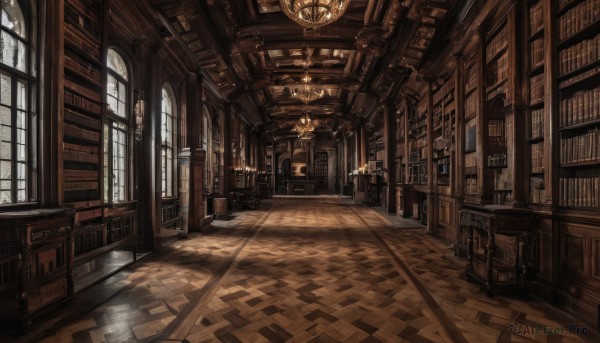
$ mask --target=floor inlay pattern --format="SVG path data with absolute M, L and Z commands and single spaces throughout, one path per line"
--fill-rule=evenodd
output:
M 381 215 L 369 208 L 340 199 L 278 200 L 264 202 L 258 210 L 236 213 L 234 220 L 214 222 L 217 228 L 212 234 L 191 236 L 145 258 L 107 281 L 77 296 L 71 305 L 51 311 L 35 324 L 30 335 L 18 337 L 0 336 L 0 342 L 40 341 L 45 342 L 366 342 L 597 342 L 594 331 L 591 336 L 511 334 L 509 328 L 515 323 L 526 325 L 541 324 L 551 327 L 577 322 L 572 318 L 534 298 L 512 299 L 499 296 L 488 299 L 478 286 L 463 279 L 464 260 L 456 258 L 443 244 L 425 233 L 423 229 L 396 229 Z

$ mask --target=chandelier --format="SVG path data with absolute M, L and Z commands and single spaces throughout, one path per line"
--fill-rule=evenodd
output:
M 288 86 L 291 94 L 291 98 L 295 99 L 307 104 L 324 96 L 324 90 L 320 87 L 311 83 L 312 79 L 307 70 L 301 79 L 301 83 L 297 85 Z
M 280 5 L 286 15 L 291 19 L 303 26 L 314 30 L 318 28 L 329 24 L 337 20 L 343 15 L 347 8 L 350 0 L 280 0 Z
M 303 140 L 309 140 L 314 137 L 313 131 L 318 127 L 317 123 L 311 119 L 309 112 L 303 114 L 298 123 L 295 124 L 293 130 L 298 133 L 298 137 Z

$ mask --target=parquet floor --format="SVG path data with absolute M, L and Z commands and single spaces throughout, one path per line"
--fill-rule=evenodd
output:
M 515 299 L 499 296 L 487 298 L 477 285 L 466 281 L 461 274 L 465 267 L 464 260 L 454 257 L 449 249 L 420 229 L 396 229 L 381 215 L 369 208 L 340 199 L 268 200 L 258 210 L 239 212 L 233 220 L 215 222 L 216 230 L 210 234 L 191 236 L 146 257 L 117 275 L 77 296 L 71 304 L 48 313 L 34 324 L 27 336 L 0 336 L 0 341 L 85 342 L 473 342 L 599 342 L 597 334 L 592 328 L 588 336 L 534 334 L 530 332 L 514 335 L 510 330 L 511 325 L 543 325 L 552 328 L 573 323 L 584 326 L 575 319 L 534 298 Z

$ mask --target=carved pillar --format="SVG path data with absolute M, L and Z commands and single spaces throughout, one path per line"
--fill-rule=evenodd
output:
M 206 156 L 206 152 L 200 149 L 200 140 L 199 139 L 201 132 L 201 115 L 203 106 L 202 102 L 204 97 L 203 86 L 203 75 L 192 74 L 188 79 L 187 84 L 187 121 L 187 125 L 190 148 L 183 150 L 180 159 L 180 179 L 181 193 L 188 193 L 181 198 L 182 216 L 182 223 L 187 223 L 187 231 L 201 231 L 204 214 L 203 188 L 204 165 Z M 186 227 L 184 227 L 184 232 L 186 232 Z

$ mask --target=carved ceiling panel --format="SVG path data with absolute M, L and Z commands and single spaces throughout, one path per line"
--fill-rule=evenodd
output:
M 307 30 L 288 18 L 281 10 L 279 0 L 149 0 L 150 4 L 209 77 L 211 81 L 227 102 L 236 103 L 243 111 L 251 125 L 278 128 L 277 122 L 295 120 L 305 111 L 310 111 L 315 116 L 350 121 L 357 116 L 366 116 L 394 87 L 403 82 L 413 70 L 417 70 L 442 25 L 448 21 L 448 14 L 452 8 L 463 2 L 439 0 L 352 0 L 345 14 L 337 21 L 318 30 Z M 310 73 L 313 83 L 324 89 L 324 97 L 306 105 L 290 98 L 289 84 L 299 83 L 306 70 Z M 333 126 L 326 125 L 324 127 L 333 130 Z M 349 125 L 333 125 L 337 128 Z

